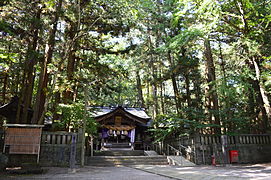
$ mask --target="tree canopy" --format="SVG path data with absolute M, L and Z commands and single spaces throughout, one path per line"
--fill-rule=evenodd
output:
M 0 101 L 2 105 L 9 102 L 12 97 L 19 96 L 19 104 L 16 117 L 16 123 L 26 123 L 43 124 L 46 119 L 51 119 L 62 128 L 67 128 L 72 124 L 77 127 L 81 117 L 74 115 L 79 113 L 85 98 L 84 87 L 88 88 L 88 105 L 93 106 L 118 106 L 145 107 L 147 111 L 154 121 L 154 130 L 160 138 L 178 136 L 188 133 L 229 134 L 248 133 L 270 133 L 271 111 L 270 105 L 271 91 L 271 56 L 270 52 L 271 24 L 271 0 L 234 0 L 226 1 L 204 0 L 78 0 L 6 0 L 0 2 Z M 34 110 L 32 118 L 28 118 L 29 107 Z M 95 125 L 90 119 L 90 124 Z

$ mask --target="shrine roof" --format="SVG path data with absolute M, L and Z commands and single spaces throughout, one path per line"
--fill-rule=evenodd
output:
M 103 116 L 107 114 L 109 114 L 114 111 L 120 108 L 124 110 L 124 111 L 129 113 L 139 118 L 145 119 L 148 120 L 152 118 L 150 117 L 146 114 L 146 113 L 144 108 L 139 108 L 127 107 L 123 107 L 119 106 L 117 107 L 91 107 L 92 110 L 93 108 L 92 114 L 94 118 L 99 118 L 97 117 Z

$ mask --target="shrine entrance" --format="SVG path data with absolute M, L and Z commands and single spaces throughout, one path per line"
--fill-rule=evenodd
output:
M 132 150 L 137 149 L 143 149 L 143 144 L 146 138 L 147 134 L 146 130 L 150 123 L 150 117 L 145 113 L 144 109 L 140 108 L 133 108 L 113 107 L 115 108 L 107 107 L 96 107 L 93 114 L 96 121 L 101 124 L 99 131 L 99 136 L 97 140 L 99 144 L 99 150 L 122 149 Z
M 135 126 L 121 125 L 117 126 L 113 125 L 103 125 L 102 128 L 102 137 L 106 139 L 107 139 L 108 142 L 120 143 L 129 142 L 133 142 L 134 140 L 134 135 L 133 135 L 135 130 Z

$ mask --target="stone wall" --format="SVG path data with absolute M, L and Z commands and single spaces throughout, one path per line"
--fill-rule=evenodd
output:
M 75 146 L 76 160 L 75 164 L 78 164 L 80 159 L 79 157 L 80 153 L 80 139 L 79 139 L 77 134 L 75 133 L 61 132 L 43 132 L 42 137 L 40 153 L 40 165 L 45 166 L 70 166 L 71 160 L 71 151 L 73 146 Z M 71 138 L 75 138 L 74 140 Z M 77 141 L 75 142 L 72 141 Z
M 271 162 L 271 144 L 259 144 L 255 145 L 243 144 L 245 145 L 240 144 L 234 147 L 230 146 L 229 149 L 235 149 L 239 151 L 239 162 L 242 163 L 258 163 L 267 162 Z
M 43 166 L 69 166 L 70 154 L 70 147 L 67 145 L 43 145 L 42 143 L 40 153 L 40 164 Z

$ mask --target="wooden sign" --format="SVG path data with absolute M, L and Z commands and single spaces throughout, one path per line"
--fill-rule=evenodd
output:
M 121 124 L 122 117 L 120 116 L 116 116 L 115 119 L 115 124 L 116 126 L 120 126 Z
M 5 133 L 4 152 L 9 151 L 6 153 L 13 154 L 38 154 L 38 158 L 37 162 L 39 159 L 40 145 L 41 140 L 42 126 L 36 125 L 24 125 L 26 126 L 21 125 L 17 125 L 13 124 L 15 125 L 7 125 L 8 128 L 6 129 Z

